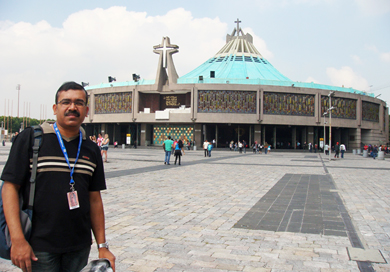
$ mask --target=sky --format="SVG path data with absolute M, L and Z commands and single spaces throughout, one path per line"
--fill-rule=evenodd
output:
M 38 119 L 49 118 L 54 119 L 52 107 L 56 90 L 65 81 L 88 82 L 91 86 L 108 82 L 108 76 L 114 76 L 118 81 L 131 81 L 133 72 L 145 79 L 156 79 L 158 55 L 153 52 L 153 46 L 160 44 L 164 36 L 170 37 L 171 43 L 179 46 L 179 51 L 173 57 L 178 75 L 183 76 L 203 63 L 219 51 L 226 44 L 226 34 L 231 34 L 236 25 L 235 21 L 239 18 L 243 32 L 252 34 L 255 48 L 280 72 L 293 81 L 312 82 L 335 86 L 342 86 L 373 93 L 390 105 L 390 0 L 247 0 L 233 1 L 229 0 L 167 1 L 80 0 L 0 0 L 0 115 L 15 116 L 19 115 Z

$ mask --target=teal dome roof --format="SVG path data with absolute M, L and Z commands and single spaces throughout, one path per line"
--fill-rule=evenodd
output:
M 272 64 L 264 58 L 255 47 L 253 44 L 253 37 L 249 34 L 244 34 L 240 27 L 236 34 L 236 28 L 231 35 L 227 35 L 225 46 L 216 54 L 194 70 L 183 76 L 178 79 L 178 83 L 195 83 L 199 82 L 199 77 L 208 82 L 223 83 L 230 80 L 248 80 L 292 81 L 285 76 L 272 66 Z

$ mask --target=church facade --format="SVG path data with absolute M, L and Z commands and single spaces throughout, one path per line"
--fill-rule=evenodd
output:
M 177 74 L 172 55 L 178 52 L 179 46 L 170 43 L 170 37 L 164 37 L 160 45 L 154 46 L 153 52 L 159 55 L 157 74 L 155 80 L 141 80 L 133 73 L 133 80 L 124 82 L 114 82 L 88 87 L 90 114 L 85 120 L 84 125 L 88 135 L 108 133 L 112 142 L 116 141 L 120 144 L 137 144 L 143 146 L 160 146 L 168 136 L 194 142 L 199 148 L 205 140 L 211 141 L 215 139 L 217 147 L 226 147 L 230 141 L 236 142 L 245 140 L 249 145 L 255 142 L 269 144 L 278 149 L 303 147 L 303 143 L 323 145 L 323 137 L 328 144 L 330 135 L 332 146 L 337 142 L 345 143 L 348 150 L 360 148 L 362 144 L 384 144 L 388 142 L 388 109 L 386 103 L 370 94 L 350 88 L 292 81 L 283 75 L 266 60 L 254 46 L 252 36 L 244 33 L 238 24 L 231 35 L 227 35 L 225 44 L 219 52 L 189 73 L 181 77 Z

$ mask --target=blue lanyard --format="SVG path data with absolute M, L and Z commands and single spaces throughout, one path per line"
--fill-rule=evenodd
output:
M 82 133 L 80 129 L 79 134 L 79 142 L 77 154 L 73 167 L 73 169 L 70 165 L 69 159 L 66 148 L 63 141 L 61 134 L 55 122 L 53 126 L 53 127 L 57 137 L 66 161 L 70 170 L 70 180 L 71 190 L 74 191 L 74 187 L 73 189 L 74 184 L 73 175 L 75 166 L 78 160 L 80 152 L 82 141 Z

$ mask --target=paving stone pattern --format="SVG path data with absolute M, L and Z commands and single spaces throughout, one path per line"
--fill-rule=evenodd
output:
M 347 236 L 346 228 L 335 197 L 336 192 L 331 191 L 334 187 L 332 181 L 329 176 L 323 175 L 308 175 L 286 174 L 255 204 L 234 227 L 258 230 L 281 231 L 328 235 Z
M 359 240 L 362 248 L 379 250 L 388 263 L 390 251 L 390 188 L 389 183 L 390 159 L 379 161 L 347 153 L 344 159 L 330 161 L 320 153 L 303 153 L 272 152 L 266 155 L 213 150 L 211 158 L 205 158 L 202 151 L 187 151 L 182 158 L 182 165 L 163 165 L 164 154 L 161 149 L 117 149 L 109 148 L 108 163 L 104 164 L 108 189 L 102 192 L 106 219 L 106 235 L 112 251 L 117 256 L 116 271 L 315 271 L 390 271 L 390 264 L 369 263 L 364 266 L 348 258 L 347 247 L 358 247 Z M 272 230 L 240 228 L 234 226 L 261 201 L 266 199 L 271 205 L 269 211 L 280 215 L 278 228 Z M 0 259 L 0 272 L 20 271 L 8 261 Z M 9 147 L 0 147 L 0 171 L 7 158 Z M 90 260 L 98 258 L 95 242 L 90 253 Z M 275 226 L 273 219 L 261 221 L 267 226 Z M 330 225 L 340 219 L 340 214 L 346 230 L 339 224 Z M 350 234 L 351 229 L 356 230 L 354 239 L 341 233 Z M 300 222 L 299 231 L 294 230 L 294 221 Z M 307 188 L 307 194 L 302 194 L 303 188 Z M 288 195 L 291 201 L 286 207 Z M 321 227 L 317 220 L 322 220 Z

